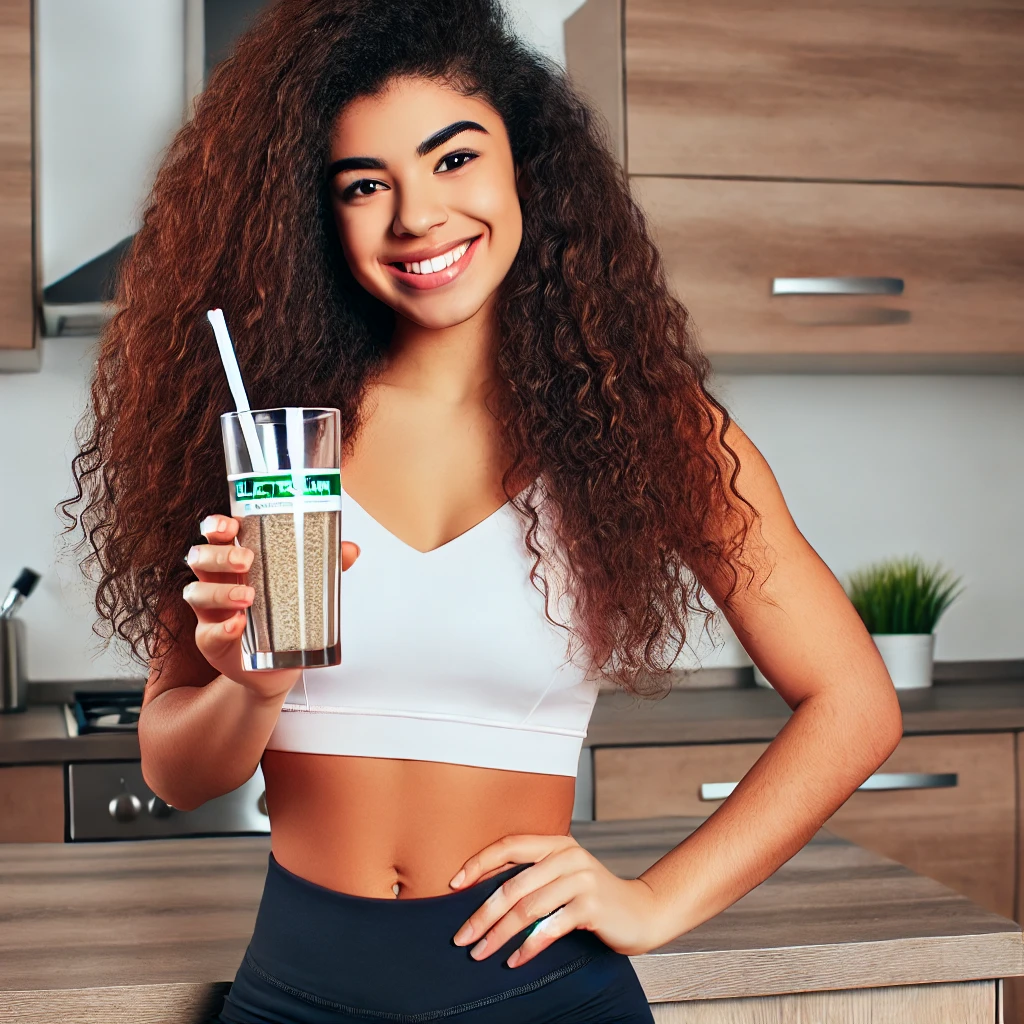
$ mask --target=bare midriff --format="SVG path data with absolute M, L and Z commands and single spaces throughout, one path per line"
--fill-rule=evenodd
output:
M 574 777 L 502 770 L 428 761 L 315 754 L 265 750 L 262 762 L 274 857 L 287 870 L 321 886 L 352 895 L 380 898 L 421 898 L 453 893 L 449 881 L 470 857 L 507 834 L 568 834 L 574 797 Z M 487 877 L 510 865 L 503 864 L 483 874 Z

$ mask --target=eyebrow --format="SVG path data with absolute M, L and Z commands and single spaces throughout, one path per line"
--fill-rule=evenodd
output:
M 443 145 L 458 134 L 467 131 L 475 131 L 489 134 L 485 128 L 477 122 L 466 120 L 461 120 L 452 123 L 432 134 L 417 146 L 417 155 L 422 156 Z M 326 176 L 328 181 L 342 171 L 372 169 L 386 169 L 386 163 L 378 157 L 349 157 L 335 161 L 328 166 Z

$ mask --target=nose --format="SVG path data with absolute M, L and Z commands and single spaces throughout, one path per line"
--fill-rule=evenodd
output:
M 397 204 L 392 229 L 397 236 L 424 236 L 434 228 L 446 223 L 448 214 L 444 205 L 429 183 L 422 183 L 411 186 L 406 185 L 397 189 Z

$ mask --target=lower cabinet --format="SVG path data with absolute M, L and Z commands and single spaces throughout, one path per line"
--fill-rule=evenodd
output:
M 1009 918 L 1015 918 L 1016 833 L 1016 734 L 1004 733 L 908 735 L 867 783 L 902 787 L 858 789 L 824 825 L 830 831 L 949 886 L 985 908 Z M 769 745 L 766 741 L 653 747 L 610 747 L 594 749 L 594 803 L 596 820 L 639 818 L 664 815 L 711 815 L 723 800 L 702 798 L 702 786 L 738 782 Z M 896 774 L 905 776 L 896 780 L 878 777 Z
M 65 809 L 64 768 L 62 764 L 22 765 L 0 767 L 0 842 L 63 842 L 65 837 Z

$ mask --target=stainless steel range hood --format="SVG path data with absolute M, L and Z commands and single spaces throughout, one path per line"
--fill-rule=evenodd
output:
M 44 289 L 41 320 L 44 337 L 98 334 L 116 310 L 113 299 L 117 271 L 122 258 L 130 246 L 133 236 L 128 236 L 106 251 Z

